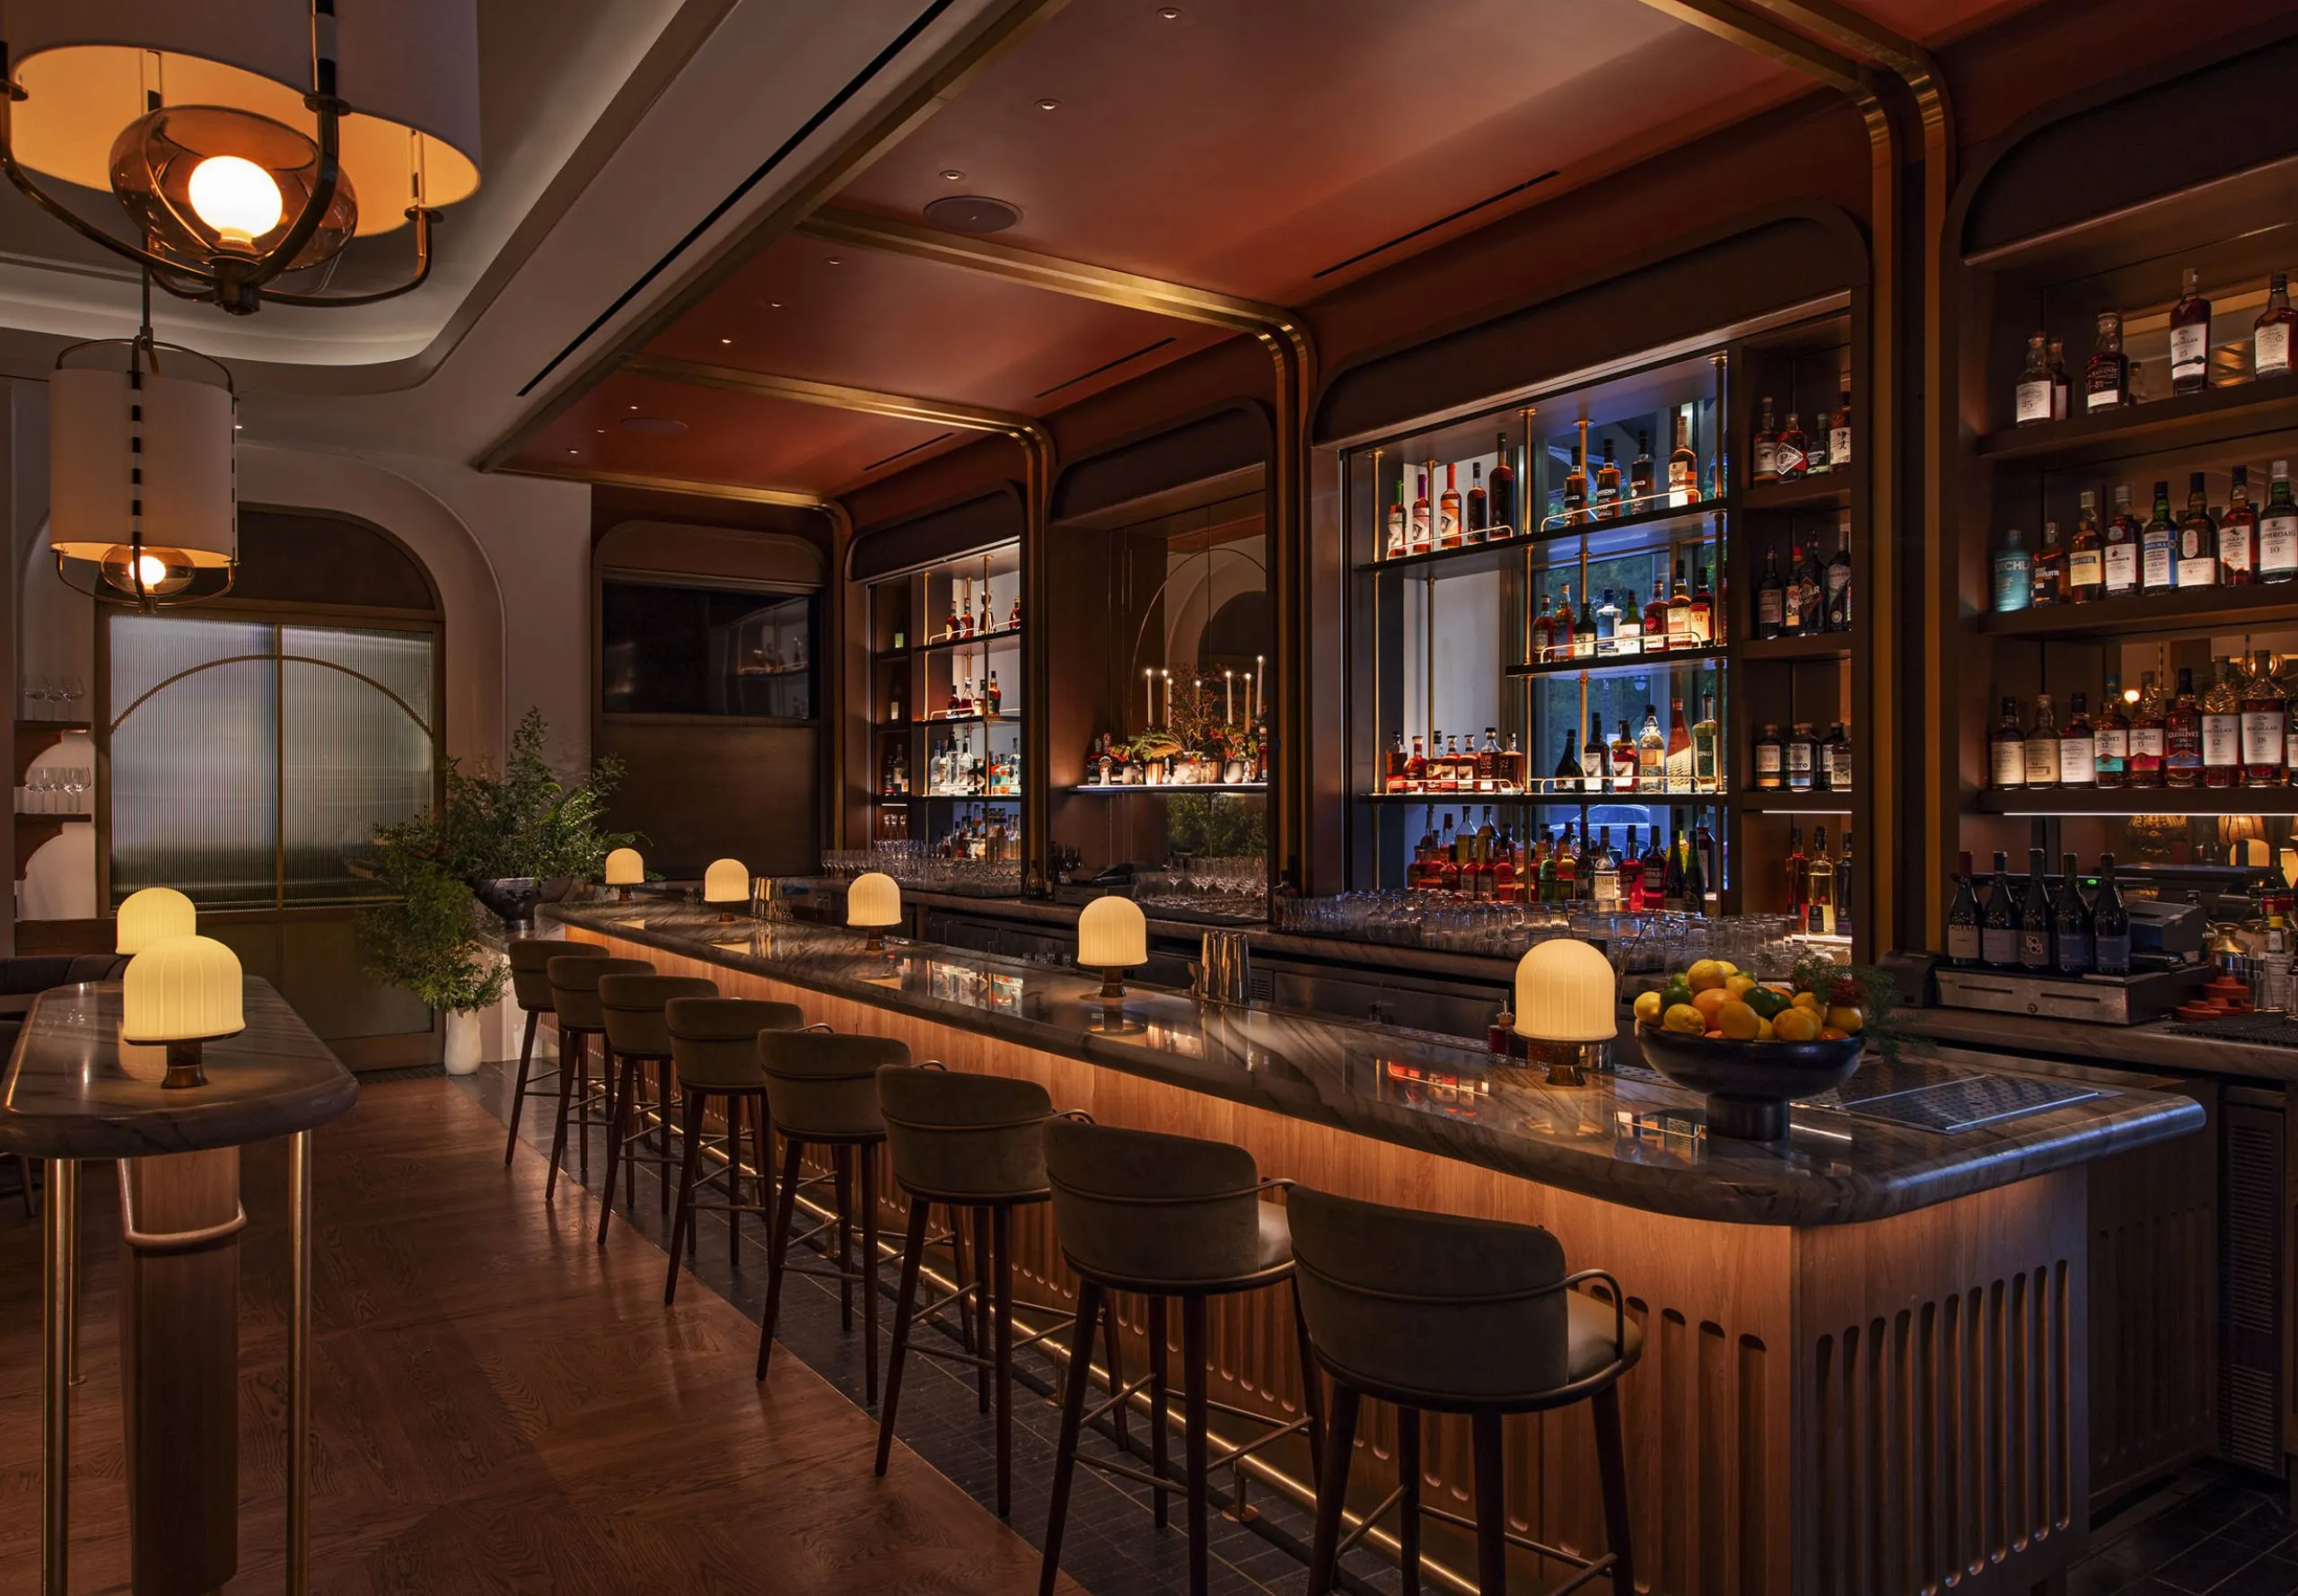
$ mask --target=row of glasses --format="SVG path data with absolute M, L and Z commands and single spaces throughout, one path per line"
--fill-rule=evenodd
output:
M 75 675 L 31 674 L 24 680 L 25 719 L 38 721 L 77 722 L 77 704 L 85 695 L 82 679 Z
M 85 816 L 90 811 L 83 796 L 92 787 L 92 769 L 83 767 L 46 766 L 29 771 L 23 786 L 18 790 L 17 813 Z

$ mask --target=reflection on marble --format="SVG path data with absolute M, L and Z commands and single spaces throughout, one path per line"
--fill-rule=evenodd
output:
M 865 954 L 859 934 L 796 923 L 757 924 L 740 940 L 706 912 L 664 905 L 635 916 L 627 906 L 544 906 L 545 916 L 648 947 L 763 977 L 1658 1213 L 1726 1221 L 1814 1225 L 1876 1219 L 2201 1128 L 2203 1110 L 2185 1096 L 2137 1091 L 2105 1094 L 1947 1135 L 1814 1105 L 1798 1106 L 1788 1138 L 1773 1144 L 1707 1138 L 1698 1100 L 1639 1066 L 1626 1039 L 1620 1073 L 1571 1090 L 1450 1038 L 1309 1015 L 1203 1004 L 1181 995 L 1131 987 L 1123 1011 L 1143 1029 L 1123 1036 L 1100 1032 L 1099 976 L 935 945 L 890 942 L 882 957 Z

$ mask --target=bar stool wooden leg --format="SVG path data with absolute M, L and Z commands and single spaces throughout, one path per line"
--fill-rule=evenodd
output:
M 610 1122 L 616 1111 L 617 1099 L 615 1076 L 616 1067 L 613 1048 L 601 1033 L 600 1039 L 601 1108 Z M 579 1171 L 582 1179 L 588 1181 L 590 1136 L 592 1118 L 586 1109 L 577 1118 L 580 1137 Z M 583 1083 L 583 1092 L 587 1100 L 588 1083 L 587 1074 Z
M 674 1105 L 678 1101 L 674 1067 L 671 1060 L 657 1060 L 655 1065 L 659 1114 L 656 1134 L 661 1160 L 658 1163 L 658 1212 L 668 1214 L 671 1189 L 671 1168 L 669 1159 L 672 1136 Z
M 1329 1428 L 1325 1443 L 1327 1464 L 1320 1478 L 1307 1596 L 1328 1596 L 1334 1583 L 1343 1514 L 1361 1399 L 1355 1390 L 1336 1381 L 1329 1413 Z
M 1103 1303 L 1103 1289 L 1092 1280 L 1081 1280 L 1065 1386 L 1063 1415 L 1051 1486 L 1048 1521 L 1044 1543 L 1039 1596 L 1054 1596 L 1058 1574 L 1058 1560 L 1086 1395 L 1090 1385 L 1090 1362 L 1096 1325 Z
M 945 1209 L 952 1250 L 953 1283 L 961 1293 L 968 1285 L 966 1229 L 968 1210 L 957 1205 L 950 1205 Z M 960 1297 L 955 1303 L 955 1317 L 961 1347 L 969 1353 L 977 1352 L 971 1315 L 967 1301 Z
M 726 1183 L 729 1230 L 729 1270 L 739 1270 L 741 1178 L 743 1108 L 741 1097 L 730 1094 L 726 1097 L 723 1112 L 727 1155 Z M 690 1143 L 702 1137 L 701 1121 L 697 1118 L 688 1136 Z M 693 1257 L 697 1241 L 690 1231 L 688 1241 L 689 1257 Z M 681 1099 L 687 1094 L 682 1087 Z
M 560 1081 L 549 1171 L 546 1185 L 546 1202 L 552 1199 L 564 1159 L 567 1137 L 573 1089 L 576 1081 L 587 1079 L 586 1062 L 587 1039 L 577 1034 L 569 1044 L 562 1039 Z
M 1420 1515 L 1422 1416 L 1417 1408 L 1400 1407 L 1397 1409 L 1397 1460 L 1400 1493 L 1398 1533 L 1401 1574 L 1400 1596 L 1420 1596 L 1421 1544 Z
M 1117 1297 L 1110 1293 L 1102 1324 L 1104 1355 L 1109 1388 L 1113 1397 L 1123 1389 L 1124 1381 L 1120 1367 Z M 1122 1452 L 1129 1450 L 1127 1412 L 1129 1404 L 1121 1400 L 1116 1403 L 1111 1415 L 1118 1450 Z
M 1310 1456 L 1312 1487 L 1320 1481 L 1323 1465 L 1325 1417 L 1321 1376 L 1314 1356 L 1297 1286 L 1292 1292 L 1297 1355 L 1302 1374 L 1302 1410 L 1307 1425 L 1306 1438 Z
M 974 1349 L 978 1355 L 987 1357 L 992 1339 L 989 1327 L 992 1264 L 991 1219 L 987 1207 L 972 1209 L 974 1269 L 974 1293 L 970 1306 L 974 1319 Z M 978 1410 L 985 1415 L 991 1411 L 990 1396 L 991 1371 L 986 1364 L 977 1365 Z
M 624 1164 L 626 1215 L 636 1216 L 636 1161 L 634 1143 L 644 1144 L 652 1139 L 649 1132 L 643 1128 L 642 1112 L 653 1101 L 645 1092 L 646 1065 L 635 1058 L 625 1065 L 620 1078 L 618 1111 L 613 1128 L 614 1148 L 610 1159 L 618 1154 Z M 611 1206 L 613 1179 L 610 1171 L 604 1186 L 607 1207 Z
M 865 1372 L 865 1405 L 874 1406 L 878 1399 L 878 1331 L 879 1317 L 878 1266 L 878 1194 L 879 1149 L 872 1145 L 854 1150 L 859 1165 L 862 1292 L 864 1302 L 864 1329 Z
M 1502 1417 L 1496 1411 L 1484 1410 L 1472 1414 L 1471 1425 L 1478 1591 L 1481 1596 L 1506 1596 L 1506 1534 Z
M 532 1056 L 539 1026 L 539 1012 L 530 1010 L 526 1014 L 516 1084 L 511 1099 L 508 1133 L 504 1162 L 506 1168 L 512 1163 L 518 1139 L 518 1134 L 524 1101 L 529 1090 Z
M 762 1321 L 756 1378 L 762 1381 L 767 1378 L 786 1260 L 789 1231 L 794 1208 L 804 1144 L 785 1136 L 784 1165 L 775 1218 L 769 1237 L 768 1288 Z
M 1632 1554 L 1627 1488 L 1618 1387 L 1616 1382 L 1604 1388 L 1591 1399 L 1609 1546 L 1616 1559 L 1610 1574 L 1613 1592 L 1633 1593 L 1636 1588 Z
M 1181 1298 L 1188 1548 L 1188 1559 L 1189 1596 L 1205 1596 L 1209 1587 L 1209 1549 L 1206 1539 L 1208 1451 L 1206 1425 L 1206 1301 L 1202 1295 L 1191 1294 Z
M 634 1057 L 624 1059 L 613 1109 L 610 1115 L 606 1167 L 596 1244 L 604 1247 L 612 1214 L 614 1187 L 618 1160 L 625 1164 L 624 1173 L 630 1189 L 626 1192 L 626 1203 L 635 1206 L 635 1182 L 630 1179 L 635 1166 L 625 1158 L 625 1141 L 628 1133 L 627 1120 L 634 1105 L 636 1088 L 637 1059 Z
M 771 1134 L 768 1125 L 766 1100 L 759 1096 L 752 1099 L 749 1117 L 749 1124 L 753 1150 L 755 1201 L 764 1221 L 770 1223 L 775 1207 L 776 1193 L 770 1153 Z M 733 1155 L 739 1156 L 739 1143 L 733 1143 L 731 1149 Z M 730 1222 L 739 1224 L 741 1215 L 730 1215 Z
M 1169 1474 L 1168 1375 L 1170 1349 L 1168 1340 L 1166 1299 L 1153 1295 L 1145 1300 L 1150 1376 L 1152 1472 L 1162 1480 Z M 1161 1530 L 1169 1527 L 1168 1493 L 1158 1489 L 1151 1494 L 1154 1526 Z
M 690 1094 L 688 1108 L 688 1134 L 680 1168 L 678 1198 L 668 1250 L 668 1268 L 663 1299 L 666 1306 L 673 1304 L 681 1267 L 680 1253 L 681 1237 L 690 1241 L 695 1226 L 695 1196 L 700 1146 L 700 1134 L 703 1101 L 699 1094 Z
M 913 1197 L 910 1203 L 876 1453 L 873 1471 L 880 1478 L 886 1476 L 894 1435 L 897 1408 L 922 1265 L 930 1205 Z
M 1012 1258 L 1012 1209 L 999 1204 L 993 1215 L 994 1291 L 993 1321 L 995 1333 L 996 1512 L 1000 1520 L 1010 1518 L 1013 1427 L 1012 1364 L 1013 1338 L 1011 1314 Z M 1091 1337 L 1086 1341 L 1083 1360 L 1074 1367 L 1074 1377 L 1082 1382 L 1090 1382 Z

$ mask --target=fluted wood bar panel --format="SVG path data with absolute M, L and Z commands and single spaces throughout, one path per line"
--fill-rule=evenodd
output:
M 707 975 L 730 994 L 788 1000 L 837 1028 L 901 1038 L 917 1058 L 1040 1081 L 1059 1108 L 1084 1109 L 1104 1123 L 1230 1140 L 1251 1150 L 1264 1173 L 1370 1199 L 1550 1227 L 1574 1267 L 1602 1266 L 1618 1276 L 1646 1340 L 1644 1361 L 1622 1385 L 1640 1573 L 1646 1590 L 1671 1593 L 1805 1592 L 1855 1596 L 2027 1590 L 2065 1570 L 2083 1541 L 2086 1495 L 2086 1178 L 2078 1162 L 1861 1223 L 1750 1223 L 1653 1211 L 1625 1184 L 1617 1197 L 1582 1191 L 1396 1140 L 1158 1078 L 890 1004 L 903 978 L 889 973 L 885 1004 L 859 985 L 782 978 L 759 954 L 726 960 L 578 925 L 570 930 L 673 973 Z M 1602 1550 L 1601 1520 L 1589 1416 L 1573 1409 L 1511 1425 L 1507 1499 L 1513 1529 L 1573 1552 Z M 1279 1417 L 1297 1413 L 1301 1390 L 1283 1292 L 1215 1303 L 1211 1342 L 1214 1398 Z M 1626 1083 L 1534 1094 L 1544 1136 L 1603 1145 L 1616 1157 L 1691 1158 L 1661 1135 L 1623 1148 L 1627 1119 L 1651 1120 L 1647 1088 Z M 1065 1312 L 1074 1300 L 1044 1209 L 1016 1215 L 1017 1293 L 1030 1303 Z M 1465 1425 L 1432 1420 L 1423 1454 L 1425 1499 L 1468 1513 L 1472 1483 Z M 1393 1481 L 1393 1416 L 1377 1407 L 1361 1435 L 1357 1486 L 1375 1502 Z M 2128 1145 L 2152 1114 L 2159 1136 L 2200 1123 L 2192 1103 L 2135 1093 L 2116 1110 Z M 1180 1055 L 1254 1048 L 1208 1008 L 1197 1032 L 1146 1039 Z M 1124 1358 L 1141 1356 L 1142 1312 L 1126 1303 Z M 1015 989 L 999 1012 L 1026 1020 L 1030 1005 Z M 1562 1571 L 1525 1561 L 1525 1582 Z M 1826 1153 L 1794 1153 L 1823 1175 Z

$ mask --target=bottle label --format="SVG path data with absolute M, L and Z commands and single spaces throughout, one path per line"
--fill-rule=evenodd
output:
M 2031 567 L 2024 555 L 2004 555 L 1997 557 L 1995 567 L 1994 608 L 1996 612 L 2010 612 L 2029 608 L 2032 598 Z
M 2017 425 L 2052 419 L 2053 384 L 2048 376 L 2019 382 L 2015 388 L 2014 419 Z
M 2008 966 L 2017 962 L 2019 947 L 2018 933 L 2014 929 L 1989 927 L 1983 930 L 1981 936 L 1982 956 L 1985 962 L 1991 965 Z
M 1829 431 L 1829 454 L 1831 469 L 1839 470 L 1848 465 L 1851 460 L 1851 428 L 1847 423 L 1838 425 Z
M 2022 929 L 2018 940 L 2018 961 L 2022 967 L 2030 969 L 2046 969 L 2050 961 L 2050 937 L 2048 932 Z
M 1839 748 L 1829 752 L 1826 764 L 1826 771 L 1829 790 L 1838 793 L 1851 792 L 1852 774 L 1851 756 L 1848 748 Z
M 2069 556 L 2069 584 L 2076 589 L 2093 588 L 2101 585 L 2104 580 L 2104 566 L 2101 552 L 2098 548 L 2084 548 L 2072 550 Z
M 2023 742 L 2014 741 L 2004 741 L 1993 744 L 1992 770 L 1992 785 L 1997 789 L 2014 789 L 2026 785 L 2026 760 Z
M 2087 785 L 2095 783 L 2096 765 L 2096 741 L 2090 737 L 2065 737 L 2060 740 L 2059 751 L 2060 782 L 2068 785 Z
M 2133 759 L 2152 759 L 2159 760 L 2165 757 L 2167 743 L 2164 728 L 2160 723 L 2149 726 L 2134 725 L 2129 732 L 2129 757 Z
M 2254 372 L 2259 375 L 2287 373 L 2292 368 L 2290 354 L 2290 323 L 2278 321 L 2257 327 L 2254 336 Z
M 2222 528 L 2218 553 L 2220 563 L 2229 572 L 2245 572 L 2250 570 L 2251 563 L 2250 539 L 2243 529 L 2238 527 L 2231 529 Z
M 2147 589 L 2169 588 L 2174 585 L 2172 549 L 2168 540 L 2150 539 L 2144 550 L 2143 567 L 2143 584 Z
M 2119 935 L 2099 934 L 2095 939 L 2094 963 L 2099 973 L 2114 974 L 2127 974 L 2130 966 L 2131 943 L 2127 934 Z
M 2261 574 L 2298 573 L 2298 513 L 2277 513 L 2270 510 L 2261 520 L 2259 527 L 2259 568 Z
M 1779 463 L 1776 440 L 1759 437 L 1753 446 L 1753 475 L 1759 479 L 1767 479 L 1776 474 Z
M 1457 515 L 1448 508 L 1440 511 L 1437 524 L 1437 534 L 1440 541 L 1448 546 L 1457 544 L 1460 530 Z
M 1756 756 L 1756 767 L 1759 782 L 1766 777 L 1770 777 L 1770 785 L 1776 785 L 1782 767 L 1782 751 L 1777 745 L 1766 744 L 1758 746 Z
M 1980 955 L 1980 936 L 1978 927 L 1966 925 L 1950 925 L 1947 933 L 1947 950 L 1950 959 L 1959 962 L 1967 962 L 1977 960 Z
M 2101 764 L 2112 762 L 2118 765 L 2127 759 L 2129 752 L 2130 735 L 2127 728 L 2104 726 L 2097 729 L 2094 739 L 2096 760 Z
M 1801 776 L 1808 780 L 1814 768 L 1812 747 L 1810 743 L 1799 741 L 1788 745 L 1786 763 L 1791 776 Z
M 2241 715 L 2242 762 L 2247 765 L 2275 767 L 2283 763 L 2286 749 L 2287 719 L 2284 710 L 2278 707 L 2272 710 L 2246 710 Z
M 1784 589 L 1769 588 L 1759 591 L 1758 601 L 1759 625 L 1770 627 L 1784 627 L 1785 597 Z
M 2215 584 L 2218 579 L 2217 561 L 2214 554 L 2206 552 L 2198 554 L 2182 554 L 2178 561 L 2176 585 L 2180 589 Z
M 2056 785 L 2059 779 L 2058 760 L 2059 741 L 2054 735 L 2028 741 L 2025 746 L 2025 764 L 2026 784 L 2030 786 Z
M 2127 593 L 2135 590 L 2139 582 L 2138 552 L 2136 545 L 2127 541 L 2107 545 L 2104 552 L 2103 565 L 2106 588 L 2110 594 Z M 2294 538 L 2294 549 L 2298 551 L 2298 538 Z
M 1783 477 L 1801 476 L 1806 469 L 1807 460 L 1803 449 L 1797 443 L 1784 440 L 1775 446 L 1774 456 L 1775 470 Z
M 2206 323 L 2199 322 L 2186 326 L 2175 326 L 2171 329 L 2171 365 L 2174 379 L 2202 377 L 2206 373 L 2207 364 L 2208 329 Z
M 2088 392 L 2086 408 L 2091 410 L 2118 408 L 2122 402 L 2122 390 L 2119 383 L 2109 378 L 2093 378 Z
M 2203 716 L 2202 743 L 2203 763 L 2207 767 L 2231 768 L 2241 764 L 2241 717 L 2234 714 L 2206 713 Z
M 2091 937 L 2087 934 L 2062 931 L 2057 937 L 2057 967 L 2062 973 L 2077 974 L 2087 971 L 2091 967 Z
M 1829 608 L 1834 609 L 1841 597 L 1849 588 L 1852 574 L 1848 564 L 1831 563 L 1827 569 L 1825 579 L 1825 592 Z

